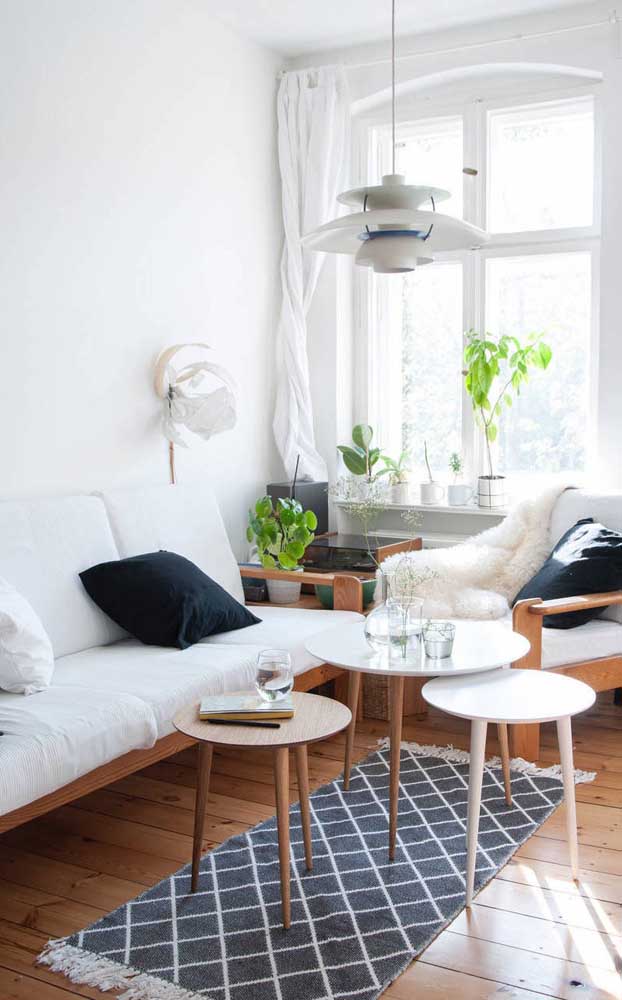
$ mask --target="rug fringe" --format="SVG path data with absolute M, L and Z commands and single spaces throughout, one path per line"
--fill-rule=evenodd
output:
M 150 975 L 68 944 L 64 938 L 49 941 L 45 949 L 37 958 L 38 963 L 50 967 L 53 971 L 62 973 L 74 983 L 91 986 L 105 992 L 115 989 L 125 989 L 115 1000 L 210 1000 L 205 995 L 189 991 L 156 976 Z
M 455 748 L 451 746 L 423 745 L 415 742 L 401 741 L 401 748 L 417 756 L 430 756 L 456 763 L 469 764 L 470 756 L 468 751 Z M 532 776 L 547 777 L 553 777 L 562 781 L 562 772 L 560 763 L 543 768 L 527 761 L 520 757 L 510 759 L 510 769 Z M 588 783 L 594 781 L 598 773 L 575 769 L 575 784 Z M 486 766 L 492 768 L 500 768 L 502 764 L 500 756 L 496 756 L 486 761 Z M 384 749 L 388 749 L 390 745 L 389 737 L 383 737 L 378 740 L 379 746 Z

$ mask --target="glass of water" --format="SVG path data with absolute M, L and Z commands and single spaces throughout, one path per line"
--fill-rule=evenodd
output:
M 280 701 L 289 695 L 293 687 L 294 680 L 290 654 L 286 650 L 278 649 L 265 649 L 258 654 L 255 684 L 259 696 L 266 702 Z

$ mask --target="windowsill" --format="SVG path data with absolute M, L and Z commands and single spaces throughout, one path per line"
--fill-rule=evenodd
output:
M 477 504 L 459 505 L 449 505 L 448 503 L 432 504 L 426 504 L 414 502 L 402 503 L 387 502 L 384 506 L 388 509 L 407 511 L 412 510 L 420 512 L 441 513 L 445 513 L 451 515 L 469 515 L 493 517 L 505 517 L 508 512 L 508 507 L 490 508 L 480 508 Z

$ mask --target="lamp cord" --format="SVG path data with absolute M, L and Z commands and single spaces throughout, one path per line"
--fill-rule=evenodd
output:
M 392 0 L 392 47 L 391 52 L 392 74 L 392 173 L 396 174 L 396 59 L 395 36 L 395 0 Z

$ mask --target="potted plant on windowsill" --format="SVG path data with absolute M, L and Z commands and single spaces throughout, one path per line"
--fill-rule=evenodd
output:
M 472 330 L 467 333 L 467 342 L 464 353 L 464 368 L 465 388 L 470 396 L 477 421 L 483 430 L 485 439 L 488 474 L 478 478 L 478 502 L 480 507 L 493 508 L 504 507 L 507 501 L 506 478 L 494 472 L 491 446 L 498 436 L 498 419 L 504 409 L 512 406 L 512 392 L 520 396 L 521 386 L 529 381 L 529 367 L 546 370 L 552 358 L 551 348 L 543 342 L 541 333 L 530 333 L 523 344 L 513 335 L 503 335 L 496 340 L 488 333 L 481 335 Z
M 299 563 L 314 538 L 314 532 L 317 526 L 317 517 L 312 510 L 305 511 L 299 501 L 292 498 L 278 498 L 274 507 L 270 495 L 257 500 L 253 509 L 249 510 L 247 536 L 249 543 L 255 543 L 259 560 L 263 568 L 303 573 L 303 568 Z M 267 584 L 270 602 L 280 604 L 294 603 L 300 598 L 301 584 L 288 580 L 268 579 Z
M 447 488 L 447 501 L 449 506 L 464 506 L 471 500 L 474 494 L 474 490 L 468 485 L 459 481 L 463 470 L 463 464 L 461 456 L 457 452 L 453 452 L 450 456 L 449 461 L 449 468 L 453 475 L 453 483 L 449 484 Z
M 382 455 L 381 457 L 385 467 L 377 474 L 380 476 L 388 475 L 391 488 L 391 501 L 398 504 L 407 504 L 409 497 L 409 471 L 407 467 L 408 455 L 407 451 L 402 451 L 398 459 L 394 460 L 390 456 Z
M 428 481 L 420 484 L 420 499 L 422 504 L 437 504 L 441 502 L 445 493 L 444 487 L 439 483 L 434 480 L 429 460 L 428 454 L 427 441 L 424 441 L 424 459 L 426 468 L 428 475 Z
M 342 455 L 344 463 L 347 469 L 357 480 L 360 484 L 361 495 L 367 494 L 370 484 L 375 480 L 374 468 L 381 457 L 381 449 L 377 447 L 371 447 L 374 432 L 372 427 L 367 424 L 356 424 L 352 431 L 352 445 L 338 445 L 338 449 Z

